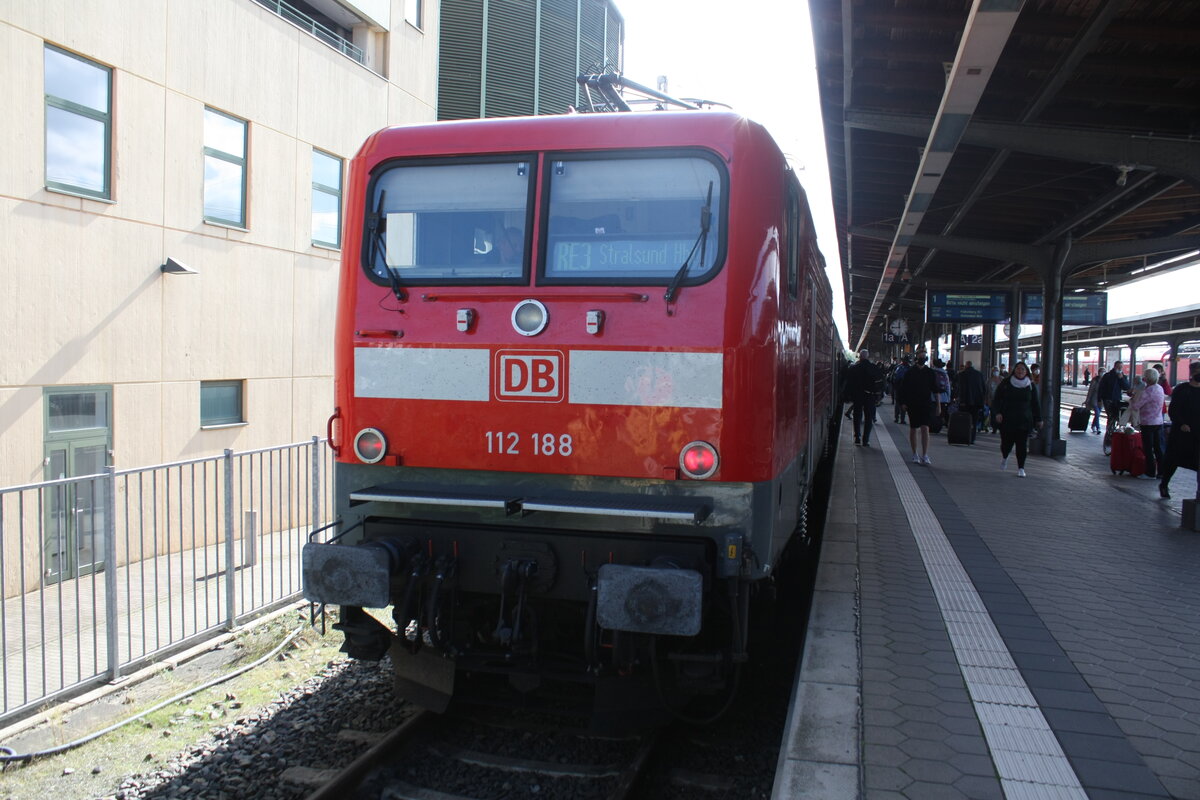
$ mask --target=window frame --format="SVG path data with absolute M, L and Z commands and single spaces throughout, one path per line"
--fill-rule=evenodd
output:
M 723 270 L 727 256 L 729 229 L 729 172 L 724 162 L 714 153 L 706 149 L 673 147 L 669 148 L 644 148 L 621 150 L 546 152 L 542 154 L 541 203 L 539 210 L 539 227 L 538 258 L 536 268 L 537 284 L 543 286 L 669 286 L 676 271 L 659 276 L 611 277 L 569 277 L 547 275 L 546 265 L 549 254 L 550 216 L 553 194 L 551 185 L 554 162 L 686 158 L 698 158 L 709 162 L 715 169 L 720 182 L 719 205 L 713 209 L 710 223 L 718 232 L 712 267 L 702 272 L 689 272 L 679 284 L 680 287 L 690 287 L 704 284 L 713 279 Z
M 113 389 L 111 384 L 92 384 L 88 385 L 62 385 L 43 388 L 43 438 L 45 442 L 56 442 L 81 437 L 79 436 L 102 431 L 108 436 L 111 448 L 111 435 L 113 423 Z M 104 406 L 103 425 L 78 428 L 51 428 L 50 400 L 51 396 L 76 395 L 81 396 L 90 394 L 103 398 Z
M 424 31 L 424 0 L 405 0 L 404 16 L 405 22 L 418 30 Z
M 211 113 L 242 124 L 243 156 L 239 158 L 234 154 L 219 150 L 204 143 L 202 156 L 215 158 L 238 166 L 241 172 L 239 219 L 235 220 L 210 215 L 206 210 L 208 181 L 204 179 L 202 202 L 202 213 L 204 222 L 242 229 L 248 229 L 248 167 L 249 145 L 249 121 L 206 105 L 203 114 Z
M 199 416 L 201 429 L 210 429 L 232 427 L 249 424 L 246 419 L 245 406 L 246 397 L 245 388 L 245 381 L 240 379 L 232 380 L 213 380 L 200 382 L 200 401 Z M 206 389 L 224 388 L 237 387 L 237 395 L 238 411 L 236 419 L 228 416 L 217 418 L 206 418 L 204 408 L 204 395 Z
M 371 281 L 377 285 L 391 287 L 392 283 L 387 276 L 379 275 L 367 258 L 372 251 L 370 244 L 371 231 L 367 222 L 372 215 L 377 184 L 393 168 L 492 164 L 528 164 L 523 251 L 525 256 L 522 260 L 519 274 L 512 277 L 494 277 L 482 280 L 472 276 L 433 279 L 417 278 L 410 282 L 401 279 L 401 286 L 528 286 L 530 281 L 529 253 L 532 246 L 532 224 L 539 181 L 537 173 L 540 163 L 538 153 L 502 153 L 465 156 L 401 159 L 390 159 L 375 166 L 372 170 L 364 198 L 363 225 L 361 236 L 360 266 Z
M 43 182 L 46 189 L 102 200 L 112 201 L 112 151 L 113 69 L 81 55 L 43 41 L 43 93 L 44 97 Z M 73 114 L 102 123 L 104 130 L 102 175 L 104 188 L 100 191 L 77 185 L 50 180 L 47 173 L 49 154 L 47 143 L 50 132 L 50 108 Z M 101 71 L 105 76 L 107 110 L 103 112 L 48 93 L 46 85 L 45 59 L 46 50 L 75 60 Z
M 345 173 L 345 163 L 344 159 L 315 147 L 312 150 L 313 160 L 319 155 L 330 159 L 336 162 L 338 169 L 338 187 L 332 187 L 319 183 L 316 178 L 316 169 L 312 170 L 310 209 L 310 223 L 315 223 L 310 227 L 315 228 L 316 206 L 315 200 L 318 193 L 334 197 L 337 204 L 337 219 L 335 229 L 335 241 L 331 242 L 317 239 L 314 231 L 310 229 L 312 244 L 333 249 L 341 249 L 343 213 L 343 189 Z

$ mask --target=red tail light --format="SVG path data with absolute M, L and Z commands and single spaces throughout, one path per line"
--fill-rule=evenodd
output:
M 706 442 L 696 441 L 685 446 L 681 452 L 680 459 L 680 467 L 686 476 L 693 479 L 705 479 L 710 477 L 716 472 L 719 465 L 719 457 L 714 447 Z
M 382 460 L 386 454 L 386 439 L 379 430 L 372 428 L 365 428 L 358 433 L 354 441 L 354 451 L 358 458 L 365 463 L 373 464 Z

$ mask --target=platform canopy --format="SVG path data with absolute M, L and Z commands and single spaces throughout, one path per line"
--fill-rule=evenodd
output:
M 820 92 L 852 347 L 879 343 L 890 321 L 922 322 L 927 287 L 945 285 L 1011 286 L 1015 281 L 1037 291 L 1047 273 L 1065 276 L 1065 291 L 1108 288 L 1146 274 L 1196 262 L 1196 256 L 1159 264 L 1200 247 L 1200 1 L 1180 0 L 810 0 Z

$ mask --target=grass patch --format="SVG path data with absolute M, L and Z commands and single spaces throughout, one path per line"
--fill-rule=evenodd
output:
M 91 706 L 77 711 L 56 710 L 41 728 L 42 749 L 64 743 L 113 724 L 180 693 L 261 658 L 279 644 L 291 630 L 303 624 L 304 629 L 288 648 L 262 665 L 239 676 L 164 707 L 80 747 L 25 764 L 11 763 L 0 776 L 0 798 L 19 800 L 49 799 L 76 800 L 114 795 L 124 779 L 135 774 L 146 775 L 165 768 L 175 754 L 194 747 L 215 730 L 245 718 L 254 717 L 278 697 L 345 656 L 338 651 L 343 637 L 330 629 L 324 636 L 308 626 L 307 613 L 288 613 L 246 631 L 218 650 L 210 651 L 174 669 L 168 669 L 141 683 L 117 691 Z

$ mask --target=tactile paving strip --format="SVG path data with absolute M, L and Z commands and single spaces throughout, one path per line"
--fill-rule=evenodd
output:
M 877 437 L 919 549 L 969 693 L 1007 799 L 1034 798 L 1041 800 L 1087 800 L 1087 795 L 1013 659 L 976 590 L 910 471 L 909 465 L 888 435 Z

